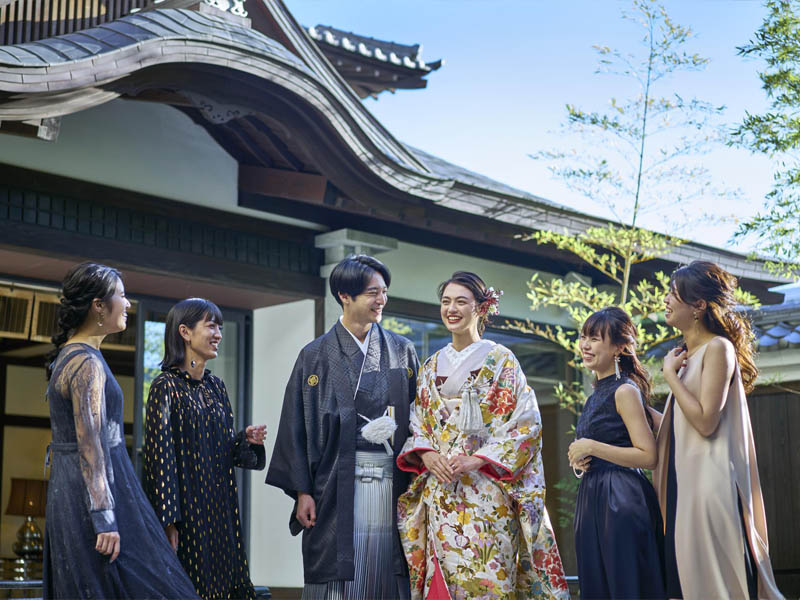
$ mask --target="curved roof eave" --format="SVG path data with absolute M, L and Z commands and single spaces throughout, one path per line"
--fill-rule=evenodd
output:
M 238 73 L 279 86 L 310 109 L 355 158 L 361 171 L 368 173 L 384 192 L 435 202 L 442 206 L 528 228 L 576 232 L 608 222 L 504 185 L 400 144 L 362 105 L 360 101 L 278 0 L 260 0 L 279 16 L 284 33 L 288 31 L 299 57 L 274 40 L 254 30 L 239 26 L 221 18 L 191 10 L 161 9 L 135 14 L 91 29 L 15 46 L 0 46 L 0 120 L 24 120 L 63 116 L 118 98 L 127 81 L 146 78 L 150 68 L 168 65 L 201 65 Z M 736 274 L 757 280 L 780 281 L 766 273 L 761 266 L 736 253 L 691 242 L 676 249 L 664 258 L 678 263 L 702 257 L 716 261 Z M 248 108 L 260 113 L 259 103 L 251 100 Z M 133 87 L 147 88 L 138 80 Z
M 120 96 L 117 90 L 125 80 L 151 67 L 197 64 L 231 70 L 272 83 L 285 89 L 315 110 L 366 168 L 386 184 L 412 196 L 434 201 L 441 200 L 452 185 L 451 180 L 430 174 L 415 157 L 413 166 L 394 153 L 355 117 L 305 63 L 277 42 L 256 31 L 233 24 L 222 18 L 183 9 L 164 9 L 139 13 L 87 30 L 14 46 L 0 46 L 0 116 L 0 120 L 27 120 L 62 116 L 99 105 Z
M 364 131 L 369 133 L 376 139 L 387 154 L 396 158 L 399 163 L 413 169 L 427 171 L 426 165 L 401 143 L 370 113 L 357 94 L 331 63 L 306 30 L 300 25 L 287 8 L 282 0 L 258 0 L 258 6 L 266 11 L 275 22 L 294 51 L 341 102 Z

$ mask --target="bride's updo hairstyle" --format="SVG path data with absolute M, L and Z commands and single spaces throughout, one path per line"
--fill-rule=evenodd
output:
M 693 305 L 703 299 L 708 305 L 702 316 L 703 325 L 712 333 L 727 338 L 734 346 L 746 393 L 750 392 L 754 385 L 758 372 L 753 356 L 753 342 L 754 336 L 750 323 L 735 307 L 734 291 L 738 284 L 737 279 L 715 263 L 697 260 L 675 270 L 670 279 L 670 289 L 682 303 Z
M 90 262 L 86 262 L 74 266 L 66 275 L 62 283 L 62 294 L 57 314 L 57 330 L 51 339 L 56 348 L 48 356 L 46 369 L 48 380 L 52 373 L 52 365 L 61 347 L 77 330 L 86 320 L 89 315 L 93 300 L 98 299 L 104 302 L 108 302 L 116 291 L 117 282 L 122 278 L 120 272 L 112 267 Z
M 442 297 L 447 286 L 452 283 L 458 284 L 463 286 L 470 290 L 474 297 L 476 302 L 476 309 L 479 315 L 478 330 L 479 335 L 483 335 L 486 325 L 489 321 L 489 317 L 490 313 L 488 304 L 493 300 L 496 305 L 496 296 L 488 290 L 486 285 L 482 279 L 477 275 L 473 273 L 464 271 L 457 271 L 447 280 L 441 283 L 438 287 L 438 297 L 441 303 Z

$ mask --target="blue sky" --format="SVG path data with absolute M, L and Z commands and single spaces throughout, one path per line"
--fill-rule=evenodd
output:
M 423 60 L 445 59 L 444 67 L 429 76 L 427 89 L 381 94 L 378 100 L 364 100 L 368 108 L 398 139 L 462 166 L 575 209 L 602 216 L 610 216 L 605 208 L 573 193 L 550 175 L 545 165 L 528 157 L 529 153 L 559 146 L 559 128 L 564 120 L 567 102 L 589 109 L 602 109 L 612 96 L 623 97 L 631 85 L 608 75 L 594 75 L 598 57 L 591 45 L 600 44 L 634 51 L 641 32 L 620 16 L 631 3 L 608 0 L 424 0 L 284 0 L 303 25 L 324 24 L 389 41 L 423 44 Z M 758 113 L 768 106 L 758 78 L 759 62 L 738 57 L 735 49 L 749 40 L 765 14 L 761 2 L 750 0 L 686 0 L 666 2 L 667 11 L 675 21 L 692 29 L 695 35 L 688 47 L 711 60 L 704 72 L 685 74 L 673 80 L 680 94 L 727 106 L 724 120 L 734 126 L 747 110 Z M 730 219 L 755 213 L 761 206 L 772 179 L 770 161 L 745 151 L 720 147 L 701 159 L 722 186 L 741 189 L 742 197 L 709 206 L 708 202 L 689 207 L 689 214 L 709 212 L 729 219 L 725 222 L 692 223 L 683 234 L 704 243 L 745 251 L 748 245 L 733 245 L 728 241 L 736 225 Z M 653 213 L 641 223 L 657 230 L 671 215 Z

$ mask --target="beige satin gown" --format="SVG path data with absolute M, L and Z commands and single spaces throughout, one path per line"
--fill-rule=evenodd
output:
M 747 536 L 758 570 L 758 598 L 783 599 L 775 583 L 768 552 L 766 520 L 748 408 L 740 371 L 737 365 L 717 429 L 711 436 L 704 437 L 689 422 L 671 393 L 667 401 L 657 440 L 659 459 L 653 478 L 665 523 L 670 434 L 670 421 L 674 421 L 675 467 L 677 482 L 677 503 L 675 521 L 675 548 L 680 582 L 685 599 L 749 598 L 745 569 L 745 542 L 737 501 L 737 488 L 741 498 Z M 688 359 L 686 366 L 679 375 L 684 384 L 695 397 L 700 399 L 703 362 L 708 343 L 698 348 Z

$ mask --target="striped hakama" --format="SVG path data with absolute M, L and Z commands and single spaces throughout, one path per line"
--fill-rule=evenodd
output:
M 305 584 L 302 600 L 391 600 L 409 597 L 408 579 L 394 575 L 392 564 L 393 560 L 392 554 L 394 530 L 393 523 L 392 491 L 393 457 L 382 452 L 356 451 L 354 502 L 354 552 L 355 576 L 353 581 L 338 580 L 319 584 Z

